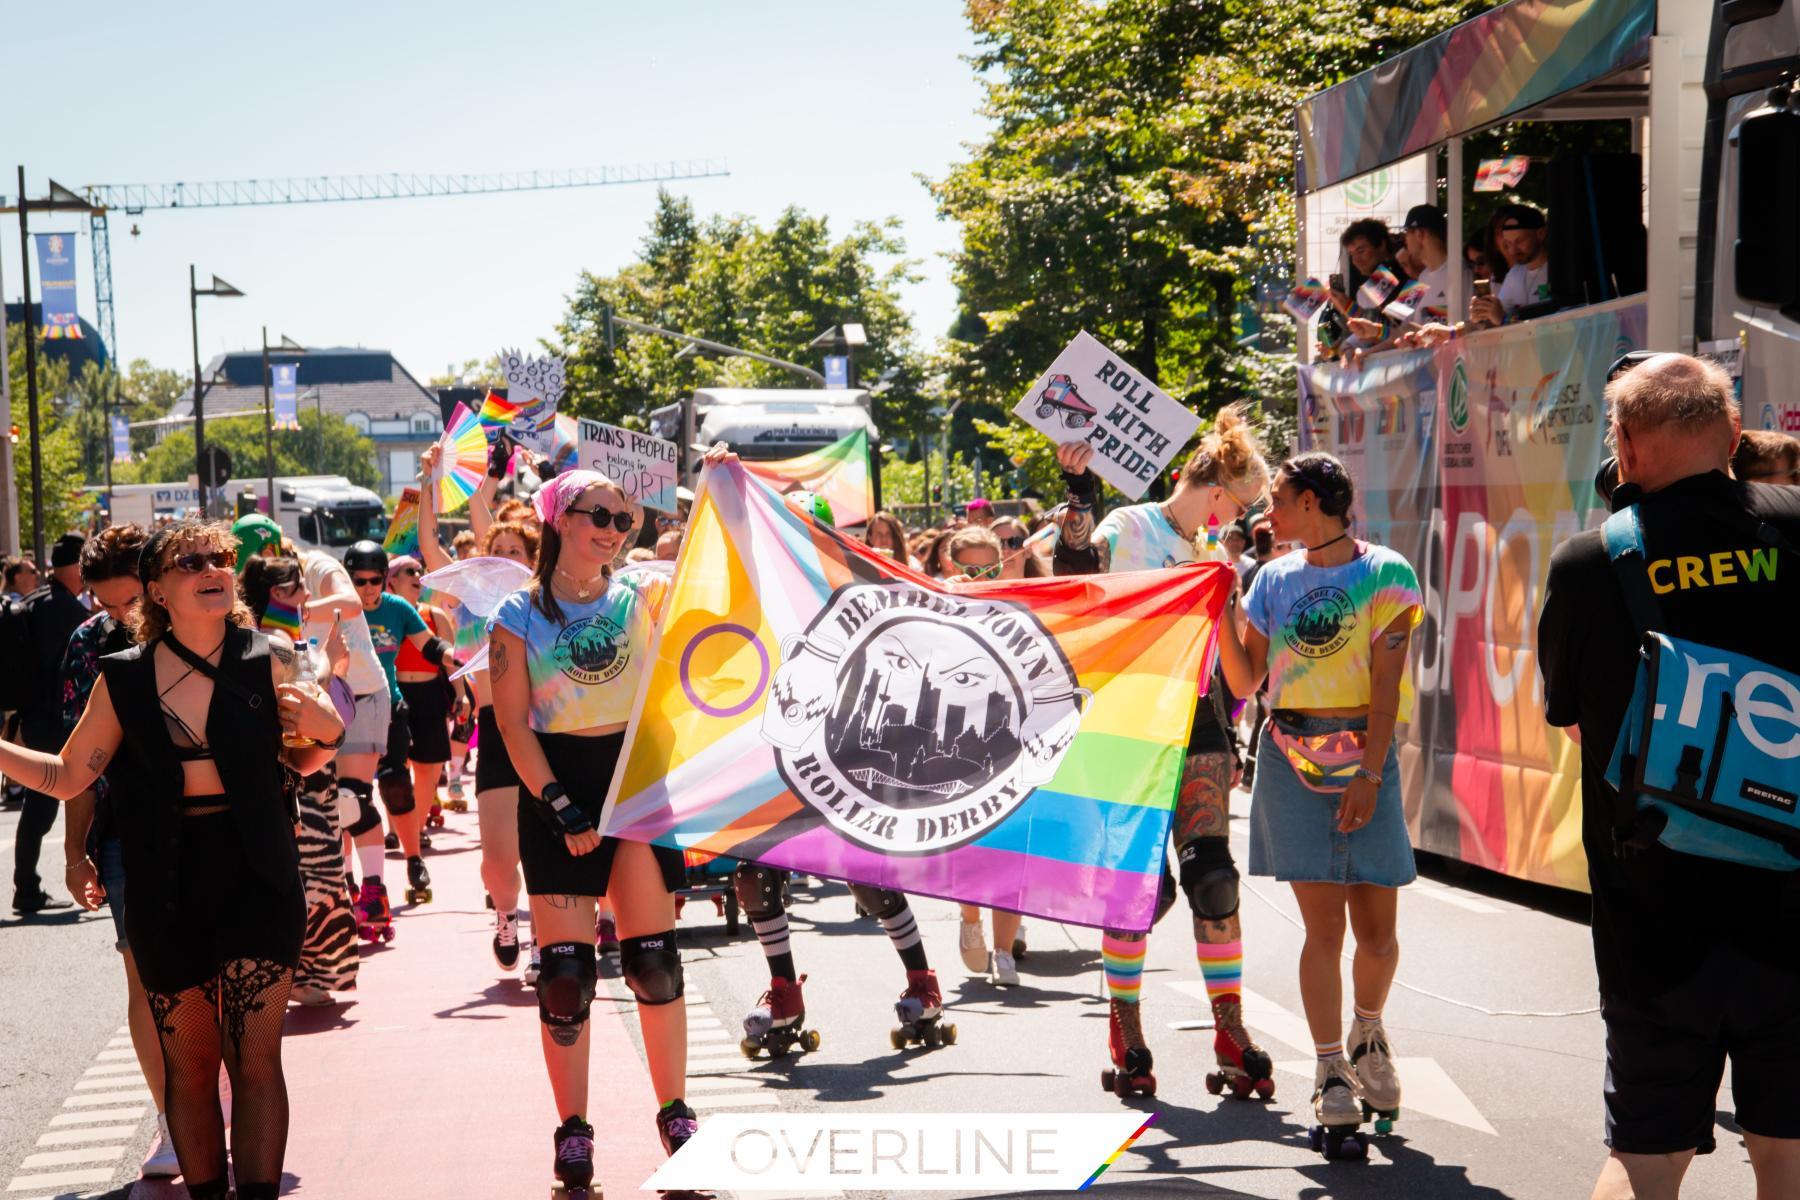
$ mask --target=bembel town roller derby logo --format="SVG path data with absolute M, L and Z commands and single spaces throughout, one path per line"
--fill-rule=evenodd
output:
M 562 630 L 552 651 L 554 665 L 565 675 L 579 684 L 590 686 L 605 683 L 618 675 L 629 662 L 629 654 L 623 647 L 623 630 L 606 617 L 597 614 L 574 622 Z
M 774 746 L 780 774 L 796 796 L 819 812 L 838 833 L 861 846 L 888 854 L 937 853 L 973 841 L 999 824 L 1054 773 L 1075 736 L 1089 692 L 1078 687 L 1073 670 L 1053 637 L 1028 610 L 1012 602 L 941 594 L 903 583 L 850 584 L 838 590 L 801 635 L 787 639 L 765 710 L 761 733 Z

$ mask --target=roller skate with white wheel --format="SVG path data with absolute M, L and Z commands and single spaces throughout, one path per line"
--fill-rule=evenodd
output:
M 819 1031 L 804 1028 L 805 1013 L 802 988 L 806 975 L 796 980 L 775 977 L 757 1005 L 743 1019 L 744 1036 L 739 1043 L 745 1058 L 756 1059 L 764 1050 L 772 1057 L 789 1054 L 796 1045 L 808 1053 L 816 1051 L 821 1043 Z
M 899 1024 L 890 1031 L 890 1041 L 895 1050 L 905 1050 L 911 1043 L 933 1048 L 956 1042 L 957 1030 L 956 1024 L 942 1022 L 942 997 L 935 971 L 927 969 L 907 971 L 907 986 L 895 1006 Z
M 667 1154 L 672 1156 L 698 1132 L 698 1120 L 692 1109 L 681 1099 L 676 1099 L 661 1108 L 655 1117 L 659 1138 Z M 663 1189 L 658 1194 L 665 1200 L 712 1200 L 713 1192 L 690 1189 Z
M 1381 1020 L 1367 1021 L 1359 1017 L 1353 1023 L 1346 1048 L 1361 1090 L 1364 1119 L 1373 1119 L 1375 1134 L 1389 1134 L 1400 1113 L 1401 1086 Z
M 1113 998 L 1110 1002 L 1109 1027 L 1109 1050 L 1112 1066 L 1102 1070 L 1101 1081 L 1104 1089 L 1112 1092 L 1120 1099 L 1128 1099 L 1136 1095 L 1155 1096 L 1156 1081 L 1153 1071 L 1153 1057 L 1142 1036 L 1140 1004 Z
M 465 813 L 470 809 L 466 798 L 464 781 L 460 773 L 451 776 L 446 787 L 447 798 L 444 807 L 449 811 L 459 813 Z
M 391 943 L 394 937 L 390 908 L 384 884 L 377 878 L 364 878 L 356 905 L 359 937 L 371 942 Z
M 1340 1056 L 1319 1062 L 1317 1069 L 1313 1102 L 1315 1125 L 1308 1131 L 1311 1148 L 1328 1160 L 1363 1160 L 1367 1155 L 1366 1141 L 1360 1129 L 1363 1118 L 1363 1109 L 1355 1073 L 1347 1060 Z
M 1273 1097 L 1272 1061 L 1267 1053 L 1255 1044 L 1243 1023 L 1241 997 L 1233 994 L 1220 996 L 1212 1002 L 1215 1032 L 1215 1052 L 1219 1069 L 1206 1074 L 1204 1082 L 1208 1093 L 1219 1095 L 1226 1091 L 1243 1100 L 1254 1096 L 1266 1100 Z
M 516 911 L 508 913 L 496 912 L 495 929 L 491 944 L 495 961 L 502 970 L 509 974 L 517 968 L 520 956 L 519 917 Z
M 429 903 L 432 899 L 431 880 L 429 873 L 421 857 L 413 856 L 406 859 L 406 865 L 409 885 L 404 895 L 409 905 Z
M 594 1173 L 593 1157 L 594 1145 L 594 1129 L 579 1116 L 571 1116 L 558 1127 L 553 1136 L 555 1145 L 553 1170 L 556 1182 L 555 1193 L 573 1200 L 599 1200 L 600 1191 L 593 1187 Z

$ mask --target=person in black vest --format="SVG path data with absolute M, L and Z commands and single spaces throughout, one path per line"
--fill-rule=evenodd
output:
M 1617 795 L 1604 779 L 1632 693 L 1639 661 L 1637 628 L 1599 530 L 1569 538 L 1552 556 L 1537 637 L 1547 719 L 1580 742 L 1584 838 L 1593 900 L 1593 934 L 1606 1035 L 1606 1141 L 1612 1151 L 1593 1195 L 1674 1197 L 1693 1154 L 1712 1151 L 1718 1087 L 1727 1058 L 1731 1059 L 1736 1112 L 1762 1196 L 1800 1196 L 1800 1110 L 1792 1083 L 1800 1074 L 1800 940 L 1793 928 L 1800 877 L 1681 854 L 1615 823 Z M 1732 480 L 1726 472 L 1741 424 L 1728 375 L 1714 364 L 1679 354 L 1659 354 L 1628 368 L 1605 389 L 1620 481 L 1610 496 L 1613 509 L 1638 504 L 1647 570 L 1667 635 L 1750 656 L 1784 671 L 1800 671 L 1800 641 L 1792 622 L 1800 607 L 1800 562 L 1788 562 L 1800 540 L 1800 491 Z M 1765 685 L 1752 717 L 1765 738 L 1787 747 L 1800 777 L 1800 699 Z M 1759 524 L 1786 538 L 1787 546 L 1766 542 Z
M 226 1153 L 217 1079 L 221 1060 L 230 1075 L 234 1099 L 232 1150 L 239 1200 L 273 1200 L 278 1192 L 289 1117 L 279 1052 L 282 1024 L 305 921 L 287 769 L 308 774 L 329 762 L 343 735 L 343 719 L 317 686 L 283 683 L 293 655 L 254 630 L 235 589 L 235 541 L 224 524 L 187 521 L 158 532 L 144 547 L 138 570 L 145 590 L 136 617 L 136 647 L 101 659 L 102 675 L 74 732 L 56 754 L 0 743 L 0 769 L 63 801 L 80 794 L 104 771 L 112 784 L 112 810 L 131 886 L 125 933 L 157 1026 L 165 1067 L 166 1115 L 188 1191 L 196 1200 L 218 1200 L 227 1194 Z M 305 747 L 284 748 L 284 738 L 311 740 Z
M 32 702 L 19 713 L 19 737 L 25 746 L 42 751 L 54 750 L 62 741 L 60 664 L 73 632 L 92 615 L 79 598 L 83 587 L 80 567 L 85 538 L 72 532 L 58 539 L 51 548 L 51 581 L 35 589 L 23 602 L 35 659 L 28 665 Z M 13 909 L 22 915 L 71 907 L 69 901 L 51 897 L 43 888 L 37 869 L 43 838 L 54 824 L 58 807 L 56 798 L 31 789 L 29 772 L 21 781 L 27 788 L 16 835 Z

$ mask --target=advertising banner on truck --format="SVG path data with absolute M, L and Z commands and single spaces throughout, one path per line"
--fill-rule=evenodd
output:
M 1414 564 L 1426 592 L 1426 621 L 1414 635 L 1411 668 L 1417 699 L 1413 722 L 1400 735 L 1408 827 L 1417 848 L 1534 881 L 1585 890 L 1586 869 L 1582 846 L 1578 746 L 1545 724 L 1535 633 L 1551 551 L 1571 534 L 1597 526 L 1607 515 L 1592 483 L 1605 451 L 1604 377 L 1613 358 L 1644 343 L 1645 308 L 1639 299 L 1565 318 L 1532 321 L 1423 350 L 1373 356 L 1359 372 L 1329 363 L 1300 368 L 1300 439 L 1305 448 L 1327 450 L 1341 458 L 1357 483 L 1356 536 L 1391 546 Z

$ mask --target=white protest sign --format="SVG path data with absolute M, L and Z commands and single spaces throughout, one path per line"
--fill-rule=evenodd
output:
M 1090 467 L 1096 475 L 1135 501 L 1197 430 L 1200 420 L 1084 330 L 1057 358 L 1015 408 L 1013 414 L 1060 445 L 1072 441 L 1088 441 L 1096 451 Z
M 578 460 L 581 467 L 597 471 L 616 482 L 629 498 L 647 507 L 667 512 L 677 511 L 678 448 L 675 443 L 627 429 L 584 418 L 578 421 Z
M 554 422 L 565 387 L 565 362 L 559 356 L 528 356 L 517 350 L 502 350 L 500 360 L 510 402 L 521 407 L 506 432 L 513 438 L 543 457 L 554 456 Z

